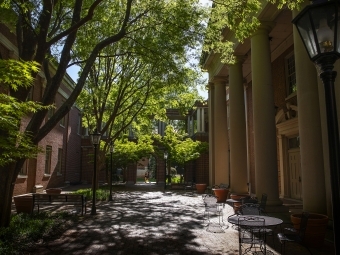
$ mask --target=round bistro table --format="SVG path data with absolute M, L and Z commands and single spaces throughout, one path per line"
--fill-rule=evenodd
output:
M 275 226 L 279 225 L 283 223 L 283 220 L 282 220 L 278 218 L 268 216 L 258 215 L 233 215 L 229 217 L 228 218 L 228 222 L 235 225 L 238 225 L 238 220 L 241 216 L 243 218 L 248 217 L 252 217 L 263 218 L 265 221 L 264 225 L 267 226 Z

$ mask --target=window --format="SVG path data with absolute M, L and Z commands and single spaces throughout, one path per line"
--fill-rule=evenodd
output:
M 296 92 L 297 86 L 296 88 L 296 83 L 295 64 L 295 60 L 294 55 L 292 52 L 286 59 L 286 76 L 287 82 L 286 80 L 287 86 L 287 95 L 289 95 Z
M 45 174 L 46 174 L 50 175 L 51 173 L 51 161 L 52 151 L 52 147 L 50 146 L 46 146 L 45 162 Z
M 288 141 L 289 143 L 289 149 L 299 148 L 300 146 L 299 140 L 299 136 L 296 137 L 291 138 L 290 137 Z
M 63 150 L 62 148 L 58 148 L 58 160 L 56 170 L 57 168 L 57 175 L 61 175 L 62 173 L 62 162 L 63 154 Z
M 22 176 L 26 176 L 28 171 L 28 160 L 26 160 L 23 165 L 21 169 L 20 170 L 19 175 Z

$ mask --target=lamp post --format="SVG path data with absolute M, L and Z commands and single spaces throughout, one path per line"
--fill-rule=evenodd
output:
M 97 146 L 100 142 L 101 134 L 96 131 L 98 130 L 96 130 L 91 134 L 90 134 L 92 145 L 93 143 L 94 149 L 94 169 L 93 173 L 92 190 L 92 202 L 91 215 L 95 215 L 96 213 L 96 194 L 97 176 L 96 170 L 97 160 Z
M 306 6 L 292 21 L 297 28 L 302 40 L 311 60 L 320 67 L 320 77 L 323 82 L 325 90 L 325 95 L 327 122 L 328 139 L 329 149 L 330 174 L 331 182 L 332 204 L 333 221 L 335 253 L 340 252 L 340 227 L 340 218 L 338 217 L 340 213 L 340 157 L 339 134 L 334 84 L 335 78 L 337 73 L 333 70 L 335 61 L 340 58 L 340 22 L 339 18 L 340 5 L 339 1 L 323 1 L 317 0 L 311 5 Z
M 110 143 L 110 168 L 111 172 L 110 177 L 110 190 L 109 199 L 107 200 L 112 201 L 113 201 L 112 196 L 112 187 L 113 173 L 112 160 L 112 156 L 114 151 L 114 147 L 112 141 Z
M 166 171 L 167 163 L 168 153 L 166 150 L 164 153 L 165 165 L 164 176 L 165 174 L 164 179 L 164 191 L 166 188 Z

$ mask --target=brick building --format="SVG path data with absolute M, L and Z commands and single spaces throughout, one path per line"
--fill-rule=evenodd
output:
M 40 141 L 38 145 L 44 150 L 34 159 L 27 159 L 16 180 L 14 190 L 14 195 L 32 192 L 38 192 L 50 187 L 60 187 L 65 185 L 65 183 L 71 183 L 80 182 L 81 159 L 80 155 L 81 143 L 81 119 L 80 110 L 74 105 L 69 113 L 58 123 L 50 133 Z M 18 59 L 18 54 L 15 37 L 6 26 L 0 23 L 0 54 L 3 59 Z M 73 89 L 74 83 L 72 79 L 66 74 L 56 96 L 54 102 L 56 109 L 65 101 Z M 40 72 L 36 78 L 28 97 L 30 100 L 39 101 L 42 97 L 46 81 L 43 72 Z M 30 115 L 22 121 L 22 127 L 24 127 L 29 123 Z M 55 109 L 50 109 L 45 119 L 49 118 Z

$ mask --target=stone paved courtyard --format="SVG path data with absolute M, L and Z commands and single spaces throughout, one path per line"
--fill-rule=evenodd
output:
M 202 196 L 197 194 L 193 191 L 178 191 L 168 190 L 164 192 L 155 186 L 150 186 L 137 190 L 132 188 L 114 192 L 114 202 L 97 202 L 97 216 L 90 215 L 90 206 L 87 210 L 87 214 L 78 223 L 67 230 L 57 239 L 40 245 L 32 254 L 58 254 L 62 255 L 75 254 L 96 254 L 100 255 L 109 254 L 125 255 L 142 254 L 154 255 L 163 254 L 171 255 L 190 254 L 206 255 L 211 254 L 238 254 L 238 231 L 227 222 L 227 217 L 233 213 L 233 208 L 226 204 L 223 210 L 224 223 L 222 227 L 218 227 L 218 217 L 211 218 L 210 223 L 203 218 L 204 212 L 204 207 Z M 275 235 L 274 240 L 277 246 L 274 246 L 272 236 L 268 236 L 267 241 L 268 254 L 280 254 L 275 249 L 279 250 L 279 245 Z M 309 254 L 303 247 L 296 245 L 289 245 L 286 254 Z M 332 255 L 332 245 L 328 244 L 319 250 L 314 249 L 313 254 L 322 255 Z M 74 207 L 58 208 L 60 209 L 74 211 Z M 49 210 L 54 208 L 45 208 Z

